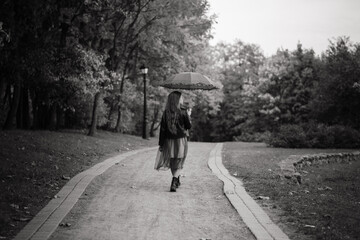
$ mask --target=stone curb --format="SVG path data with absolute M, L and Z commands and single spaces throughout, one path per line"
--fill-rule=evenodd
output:
M 227 197 L 231 203 L 237 211 L 242 219 L 254 235 L 258 240 L 289 240 L 288 236 L 275 224 L 272 221 L 269 217 L 259 205 L 248 195 L 243 186 L 242 182 L 238 179 L 230 175 L 227 169 L 223 166 L 222 161 L 221 153 L 223 145 L 222 143 L 218 143 L 215 148 L 211 151 L 208 163 L 208 166 L 217 177 L 224 182 L 224 192 Z
M 48 239 L 75 204 L 91 181 L 97 176 L 103 173 L 112 166 L 120 162 L 129 157 L 143 152 L 152 150 L 158 147 L 151 147 L 132 151 L 109 158 L 80 173 L 73 177 L 43 209 L 19 232 L 13 240 L 44 240 Z
M 333 153 L 323 153 L 303 155 L 291 155 L 287 158 L 279 163 L 279 166 L 281 170 L 282 176 L 288 179 L 297 179 L 298 182 L 301 183 L 301 177 L 300 172 L 303 167 L 308 166 L 313 166 L 325 164 L 338 163 L 348 163 L 354 161 L 360 161 L 360 151 L 353 151 L 355 152 Z

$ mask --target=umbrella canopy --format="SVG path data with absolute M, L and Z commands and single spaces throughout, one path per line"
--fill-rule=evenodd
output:
M 203 90 L 207 90 L 218 89 L 219 87 L 212 81 L 207 77 L 199 73 L 193 72 L 183 72 L 175 75 L 170 78 L 161 84 L 159 85 L 166 88 L 175 89 L 180 89 L 195 90 L 199 89 Z

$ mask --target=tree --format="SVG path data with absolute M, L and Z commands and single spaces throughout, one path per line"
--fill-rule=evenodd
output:
M 259 69 L 265 59 L 259 47 L 255 45 L 246 44 L 239 40 L 238 40 L 233 44 L 220 44 L 216 46 L 215 55 L 218 60 L 220 72 L 223 76 L 222 78 L 224 98 L 221 104 L 221 111 L 220 111 L 217 123 L 218 135 L 222 137 L 223 140 L 233 140 L 234 137 L 239 136 L 246 131 L 254 131 L 248 127 L 253 118 L 254 120 L 258 108 L 254 108 L 257 102 L 257 93 L 255 87 L 258 83 L 259 79 Z
M 316 89 L 316 97 L 312 103 L 312 110 L 313 116 L 321 122 L 333 125 L 334 124 L 339 124 L 355 128 L 356 129 L 360 129 L 360 97 L 357 87 L 358 81 L 358 77 L 360 73 L 360 48 L 359 44 L 353 44 L 348 37 L 340 37 L 334 42 L 330 40 L 330 45 L 322 58 L 323 67 L 321 72 L 319 84 Z
M 303 50 L 300 43 L 294 52 L 278 50 L 277 54 L 268 59 L 261 72 L 261 79 L 258 87 L 259 91 L 259 97 L 262 107 L 260 111 L 267 122 L 269 126 L 277 127 L 282 124 L 296 124 L 309 121 L 310 103 L 313 96 L 313 90 L 318 81 L 318 72 L 317 61 L 312 50 Z

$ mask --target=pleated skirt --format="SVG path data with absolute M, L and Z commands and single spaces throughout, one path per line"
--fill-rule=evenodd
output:
M 155 164 L 154 169 L 159 170 L 178 169 L 182 169 L 187 155 L 188 147 L 188 142 L 186 137 L 182 138 L 176 139 L 166 139 L 164 143 L 163 150 L 158 152 L 155 160 Z

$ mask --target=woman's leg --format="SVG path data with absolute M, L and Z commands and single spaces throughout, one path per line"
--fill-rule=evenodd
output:
M 175 170 L 173 174 L 173 178 L 174 177 L 178 178 L 180 176 L 181 170 L 182 169 L 175 169 Z
M 180 176 L 181 168 L 178 167 L 180 167 L 179 164 L 180 159 L 172 158 L 174 159 L 169 160 L 171 161 L 170 163 L 170 167 L 173 178 L 174 177 L 178 178 L 179 174 Z

